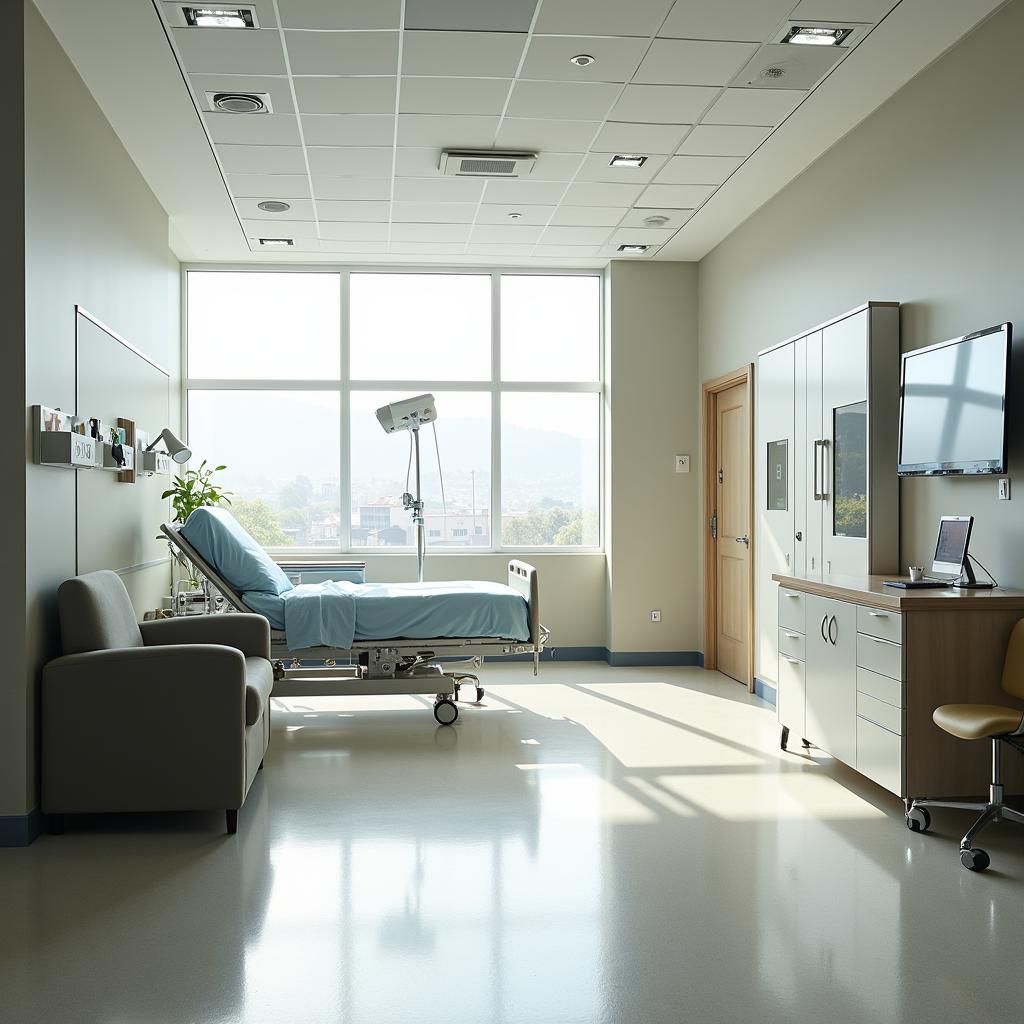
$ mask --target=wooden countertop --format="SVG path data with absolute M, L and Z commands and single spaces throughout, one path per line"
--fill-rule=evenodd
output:
M 974 590 L 953 588 L 908 590 L 884 586 L 882 581 L 901 577 L 893 575 L 803 577 L 774 573 L 771 578 L 776 582 L 791 589 L 828 598 L 833 598 L 865 606 L 887 608 L 898 611 L 972 609 L 1024 609 L 1024 591 L 1002 588 Z

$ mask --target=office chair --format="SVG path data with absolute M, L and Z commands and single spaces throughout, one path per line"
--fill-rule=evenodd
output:
M 974 704 L 948 704 L 934 709 L 933 719 L 938 726 L 951 735 L 967 740 L 990 739 L 992 748 L 992 773 L 988 802 L 984 803 L 921 799 L 913 800 L 906 814 L 907 827 L 916 832 L 925 833 L 931 824 L 927 806 L 979 810 L 983 812 L 960 841 L 960 857 L 962 865 L 971 871 L 983 871 L 990 865 L 990 858 L 985 851 L 972 846 L 973 838 L 991 823 L 1002 820 L 1024 824 L 1024 813 L 1005 805 L 1001 775 L 1001 744 L 1005 743 L 1024 753 L 1024 710 L 1000 705 Z M 1011 633 L 1001 680 L 1002 689 L 1014 697 L 1024 700 L 1024 618 L 1014 626 Z

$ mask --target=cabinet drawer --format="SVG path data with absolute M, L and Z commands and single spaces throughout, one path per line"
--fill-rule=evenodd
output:
M 876 699 L 897 708 L 904 708 L 904 688 L 902 682 L 861 667 L 857 671 L 857 688 L 859 693 L 867 694 Z
M 803 593 L 785 588 L 780 586 L 778 599 L 779 607 L 778 621 L 780 627 L 805 633 L 806 597 Z
M 902 617 L 900 613 L 881 609 L 876 609 L 858 606 L 857 626 L 859 632 L 865 634 L 890 641 L 898 644 L 902 642 Z
M 780 655 L 779 659 L 778 676 L 777 710 L 779 722 L 793 731 L 802 738 L 805 734 L 805 663 L 790 656 Z
M 902 646 L 859 633 L 857 639 L 857 665 L 897 680 L 902 680 Z
M 891 732 L 862 718 L 857 717 L 857 770 L 897 796 L 902 796 L 902 737 Z
M 789 629 L 780 629 L 778 637 L 778 648 L 780 656 L 788 656 L 802 662 L 805 661 L 805 638 L 803 633 Z
M 858 716 L 884 728 L 891 732 L 902 735 L 902 722 L 903 714 L 902 710 L 863 692 L 857 692 L 857 712 Z

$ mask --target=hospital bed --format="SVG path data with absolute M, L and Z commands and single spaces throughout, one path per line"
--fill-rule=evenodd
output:
M 315 646 L 291 649 L 286 632 L 271 621 L 271 651 L 275 678 L 272 696 L 434 694 L 434 716 L 440 724 L 451 724 L 458 718 L 457 702 L 463 685 L 473 685 L 478 703 L 485 694 L 476 673 L 463 670 L 459 665 L 479 669 L 485 657 L 532 655 L 535 676 L 549 633 L 540 621 L 538 572 L 533 566 L 515 559 L 508 561 L 508 586 L 525 600 L 528 636 L 442 636 L 420 639 L 396 637 L 353 640 L 350 647 Z M 229 606 L 240 612 L 253 612 L 239 591 L 182 535 L 180 523 L 164 523 L 160 529 L 174 550 L 193 564 L 223 597 Z

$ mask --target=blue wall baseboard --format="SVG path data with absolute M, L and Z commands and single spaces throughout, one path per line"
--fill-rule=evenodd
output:
M 777 705 L 777 692 L 776 687 L 755 676 L 755 694 L 773 706 Z
M 564 647 L 547 648 L 541 655 L 541 662 L 603 662 L 616 667 L 639 666 L 692 666 L 703 667 L 703 653 L 698 651 L 656 652 L 619 652 L 611 651 L 604 647 L 592 646 Z M 510 661 L 532 662 L 533 656 L 528 654 L 506 656 L 494 659 L 494 663 Z
M 0 816 L 0 848 L 7 847 L 21 847 L 29 845 L 42 831 L 42 816 L 38 808 L 34 808 L 29 814 L 12 816 Z

